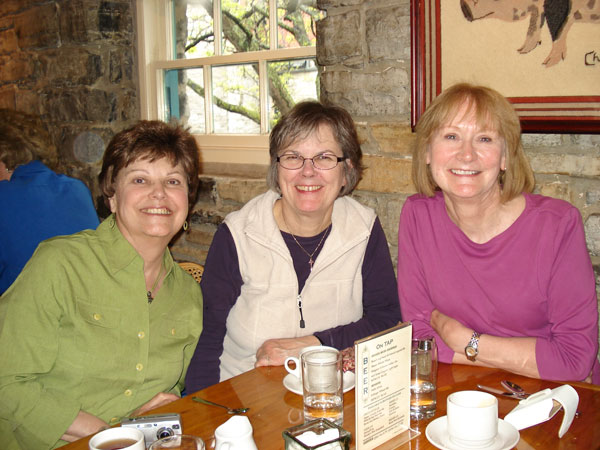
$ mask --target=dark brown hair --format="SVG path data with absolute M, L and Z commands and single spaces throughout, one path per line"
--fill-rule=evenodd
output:
M 199 183 L 199 152 L 195 139 L 187 130 L 177 125 L 170 125 L 160 121 L 141 121 L 134 126 L 115 135 L 108 145 L 103 158 L 102 168 L 99 177 L 100 187 L 106 200 L 114 195 L 115 191 L 114 184 L 119 172 L 133 162 L 142 159 L 147 159 L 151 162 L 163 158 L 167 158 L 173 166 L 181 164 L 187 177 L 188 189 L 188 202 L 190 207 L 194 204 Z
M 304 139 L 318 130 L 320 126 L 325 125 L 329 126 L 345 157 L 349 160 L 351 164 L 342 163 L 346 182 L 340 191 L 339 196 L 350 194 L 361 178 L 364 168 L 362 164 L 362 154 L 354 122 L 350 114 L 342 107 L 331 105 L 325 105 L 316 101 L 304 101 L 297 104 L 286 114 L 280 119 L 271 132 L 269 141 L 270 165 L 267 176 L 267 183 L 269 187 L 277 192 L 281 192 L 278 182 L 278 168 L 277 157 L 291 145 L 297 141 Z
M 521 130 L 518 116 L 509 101 L 495 90 L 482 86 L 476 86 L 466 83 L 461 83 L 452 86 L 446 90 L 432 102 L 420 119 L 416 128 L 416 141 L 413 150 L 412 176 L 413 182 L 418 192 L 428 196 L 433 196 L 437 187 L 426 160 L 428 148 L 434 135 L 439 129 L 452 121 L 459 112 L 462 106 L 466 104 L 468 112 L 474 112 L 478 126 L 486 126 L 496 131 L 504 141 L 506 161 L 506 170 L 500 174 L 499 181 L 502 189 L 501 196 L 501 202 L 506 202 L 525 192 L 531 192 L 535 185 L 534 175 L 521 143 Z
M 27 164 L 34 160 L 40 160 L 52 170 L 58 170 L 58 153 L 45 124 L 39 117 L 18 111 L 7 109 L 0 109 L 0 159 L 5 165 L 8 170 L 13 170 L 18 166 Z

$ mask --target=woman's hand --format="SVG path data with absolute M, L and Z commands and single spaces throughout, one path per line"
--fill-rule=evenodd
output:
M 463 325 L 458 321 L 434 309 L 431 314 L 430 323 L 433 329 L 452 350 L 456 353 L 461 353 L 469 341 L 473 331 Z
M 160 392 L 151 399 L 146 403 L 138 408 L 129 415 L 132 416 L 138 416 L 150 410 L 167 404 L 179 399 L 180 397 L 174 394 L 162 392 Z
M 98 432 L 109 427 L 108 423 L 93 415 L 84 411 L 79 411 L 79 412 L 75 419 L 60 439 L 68 442 L 72 442 L 84 437 Z
M 293 356 L 297 357 L 301 349 L 308 346 L 320 345 L 320 341 L 312 335 L 296 338 L 272 339 L 265 341 L 257 351 L 256 356 L 257 360 L 254 367 L 265 366 L 270 366 L 283 365 L 287 357 Z

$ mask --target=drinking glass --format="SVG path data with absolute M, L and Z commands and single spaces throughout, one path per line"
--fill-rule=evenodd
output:
M 148 450 L 160 450 L 164 449 L 177 450 L 205 450 L 205 444 L 201 438 L 191 435 L 174 435 L 156 441 L 150 446 Z
M 413 339 L 411 350 L 411 385 L 410 414 L 411 418 L 416 420 L 432 418 L 436 411 L 437 360 L 437 347 L 433 336 L 421 339 Z
M 302 354 L 301 358 L 303 391 L 304 417 L 305 422 L 317 419 L 323 418 L 341 426 L 343 421 L 343 382 L 342 355 L 338 350 L 331 348 L 325 348 L 306 352 Z

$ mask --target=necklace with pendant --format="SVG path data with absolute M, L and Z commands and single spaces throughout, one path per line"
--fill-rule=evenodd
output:
M 162 263 L 160 268 L 159 273 L 151 289 L 152 290 L 147 291 L 147 300 L 150 305 L 154 299 L 153 294 L 161 277 L 163 269 Z
M 290 227 L 288 225 L 282 212 L 281 216 L 286 227 L 290 232 L 289 234 L 291 235 L 295 242 L 299 247 L 309 258 L 310 271 L 312 272 L 313 267 L 314 263 L 313 257 L 319 249 L 324 241 L 325 237 L 329 234 L 330 227 L 328 227 L 323 235 L 314 251 L 310 253 L 301 245 L 295 236 L 291 231 Z

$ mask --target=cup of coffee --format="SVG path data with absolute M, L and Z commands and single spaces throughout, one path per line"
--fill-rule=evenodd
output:
M 291 374 L 295 376 L 301 381 L 302 376 L 301 372 L 300 359 L 303 353 L 314 350 L 327 349 L 338 351 L 332 347 L 317 345 L 315 346 L 309 346 L 304 348 L 300 350 L 298 357 L 289 357 L 285 359 L 284 365 L 285 369 Z M 294 367 L 292 368 L 289 363 L 294 363 Z
M 411 355 L 410 414 L 411 418 L 416 420 L 427 419 L 433 417 L 436 411 L 437 358 L 437 347 L 434 337 L 419 339 L 412 339 Z
M 341 426 L 343 421 L 343 381 L 342 354 L 336 349 L 329 347 L 321 347 L 309 351 L 303 352 L 300 359 L 302 377 L 304 414 L 305 422 L 323 418 Z
M 253 439 L 253 429 L 248 417 L 239 415 L 231 418 L 226 422 L 219 426 L 215 431 L 215 440 L 216 444 L 215 448 L 218 450 L 257 450 L 257 447 Z
M 477 391 L 459 391 L 449 395 L 447 399 L 447 428 L 450 441 L 462 448 L 478 448 L 490 445 L 494 440 L 498 432 L 498 402 L 496 397 L 488 393 Z
M 143 433 L 139 430 L 135 428 L 125 427 L 117 427 L 104 430 L 94 435 L 89 442 L 89 450 L 145 450 L 145 442 Z
M 201 438 L 191 435 L 173 435 L 158 440 L 152 443 L 148 450 L 160 450 L 164 449 L 175 450 L 205 450 L 205 446 L 204 442 Z

